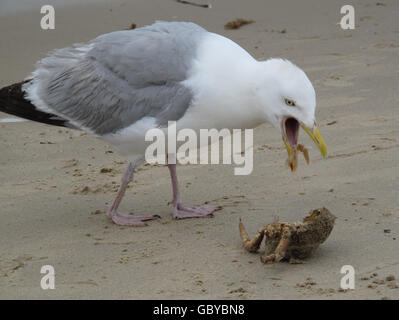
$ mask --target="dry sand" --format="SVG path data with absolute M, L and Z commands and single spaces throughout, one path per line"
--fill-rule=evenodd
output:
M 300 141 L 310 147 L 311 163 L 308 167 L 301 158 L 297 172 L 292 174 L 285 165 L 286 154 L 279 134 L 268 124 L 255 129 L 254 173 L 249 176 L 234 176 L 232 166 L 180 166 L 178 170 L 185 203 L 201 204 L 208 200 L 225 208 L 212 219 L 173 221 L 168 203 L 171 193 L 168 170 L 163 167 L 144 167 L 139 169 L 122 205 L 122 209 L 140 213 L 159 214 L 163 218 L 143 228 L 117 227 L 106 218 L 104 210 L 113 198 L 124 166 L 124 159 L 112 152 L 112 148 L 97 139 L 79 132 L 29 122 L 0 124 L 0 298 L 45 298 L 196 299 L 220 298 L 225 299 L 399 299 L 399 263 L 399 126 L 398 56 L 399 52 L 399 3 L 394 0 L 383 0 L 383 5 L 376 5 L 376 1 L 352 1 L 356 11 L 356 30 L 345 31 L 336 26 L 341 16 L 339 11 L 342 1 L 246 1 L 236 0 L 210 1 L 212 9 L 199 8 L 170 1 L 116 1 L 108 4 L 56 6 L 56 31 L 42 31 L 39 26 L 40 17 L 39 6 L 14 13 L 0 10 L 0 85 L 4 86 L 21 80 L 33 70 L 34 63 L 50 50 L 86 41 L 100 34 L 128 27 L 133 22 L 142 27 L 159 19 L 193 21 L 212 31 L 226 35 L 244 47 L 257 58 L 282 57 L 290 59 L 305 70 L 315 85 L 318 101 L 317 117 L 329 149 L 329 157 L 323 161 L 310 140 L 301 132 Z M 260 263 L 258 254 L 248 253 L 242 248 L 238 232 L 238 220 L 241 216 L 251 236 L 276 214 L 283 220 L 293 221 L 301 219 L 310 209 L 328 207 L 339 218 L 330 237 L 305 264 L 281 263 L 266 265 Z M 356 270 L 356 289 L 345 292 L 340 291 L 341 267 L 350 264 Z M 56 273 L 56 290 L 42 290 L 40 268 L 46 264 L 54 266 Z M 238 30 L 225 30 L 224 25 L 235 17 L 256 21 Z M 385 277 L 392 274 L 398 280 L 384 281 Z

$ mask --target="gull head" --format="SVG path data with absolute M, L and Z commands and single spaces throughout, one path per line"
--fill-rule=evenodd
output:
M 297 167 L 297 156 L 299 129 L 302 128 L 310 137 L 319 149 L 322 155 L 325 156 L 327 152 L 326 145 L 316 124 L 315 114 L 316 106 L 316 96 L 314 88 L 304 71 L 289 61 L 281 59 L 271 59 L 259 63 L 262 65 L 260 78 L 257 82 L 257 90 L 259 105 L 265 114 L 266 120 L 274 126 L 281 134 L 288 153 L 288 164 L 293 172 Z

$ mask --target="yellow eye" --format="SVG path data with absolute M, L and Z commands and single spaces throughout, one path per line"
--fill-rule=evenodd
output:
M 296 104 L 295 101 L 291 100 L 292 99 L 285 98 L 285 101 L 286 105 L 293 107 L 297 105 Z

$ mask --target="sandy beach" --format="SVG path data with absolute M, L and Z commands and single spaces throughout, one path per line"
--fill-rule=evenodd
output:
M 254 170 L 250 176 L 235 176 L 230 165 L 179 165 L 178 172 L 184 202 L 192 204 L 208 203 L 223 206 L 213 219 L 172 220 L 170 179 L 167 167 L 139 167 L 122 204 L 122 210 L 142 214 L 157 214 L 163 217 L 141 228 L 117 226 L 106 217 L 105 211 L 115 196 L 126 161 L 110 146 L 92 136 L 78 131 L 30 122 L 0 123 L 0 299 L 399 299 L 399 93 L 398 89 L 399 21 L 399 3 L 394 0 L 353 0 L 357 22 L 354 30 L 342 30 L 337 24 L 341 18 L 342 1 L 283 1 L 197 0 L 198 3 L 212 3 L 212 8 L 202 8 L 170 1 L 119 0 L 104 2 L 83 1 L 67 5 L 60 1 L 55 4 L 56 30 L 41 30 L 40 25 L 40 6 L 52 2 L 47 0 L 25 7 L 0 6 L 0 87 L 21 81 L 33 71 L 35 62 L 51 50 L 87 41 L 101 34 L 127 28 L 133 23 L 140 27 L 158 20 L 195 22 L 209 30 L 231 38 L 260 60 L 278 56 L 291 60 L 307 73 L 316 90 L 318 123 L 328 147 L 328 155 L 325 160 L 302 130 L 299 141 L 309 147 L 311 163 L 307 165 L 301 157 L 296 173 L 291 173 L 285 162 L 287 154 L 278 132 L 267 123 L 255 129 Z M 300 221 L 310 210 L 324 206 L 337 216 L 335 227 L 327 241 L 302 264 L 277 263 L 264 265 L 259 261 L 260 254 L 248 253 L 242 246 L 238 231 L 240 216 L 251 236 L 277 214 L 282 221 Z M 341 267 L 350 264 L 355 270 L 355 290 L 340 290 Z M 40 285 L 42 265 L 53 265 L 56 274 L 54 290 L 43 290 Z M 255 21 L 237 30 L 225 30 L 224 25 L 237 17 Z M 0 120 L 9 116 L 1 112 Z

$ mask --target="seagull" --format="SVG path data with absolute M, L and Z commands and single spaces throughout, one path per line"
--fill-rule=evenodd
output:
M 134 169 L 145 161 L 145 133 L 150 129 L 167 127 L 168 121 L 176 121 L 176 128 L 190 128 L 197 132 L 201 129 L 235 129 L 254 128 L 266 122 L 272 124 L 281 135 L 289 156 L 288 161 L 293 172 L 297 166 L 298 135 L 300 127 L 308 134 L 325 157 L 327 151 L 326 145 L 315 122 L 316 97 L 314 88 L 304 71 L 288 60 L 273 58 L 263 61 L 258 61 L 239 45 L 226 37 L 210 32 L 192 22 L 169 22 L 159 21 L 151 25 L 131 30 L 117 31 L 102 35 L 86 43 L 56 50 L 38 62 L 36 70 L 24 81 L 0 89 L 0 111 L 34 121 L 86 131 L 109 143 L 123 156 L 127 158 L 128 164 L 115 199 L 106 214 L 118 225 L 143 226 L 147 221 L 160 218 L 156 215 L 141 216 L 121 213 L 118 209 L 128 185 L 133 179 Z M 222 208 L 217 206 L 185 206 L 181 200 L 176 172 L 176 162 L 168 160 L 177 156 L 167 154 L 173 194 L 173 217 L 177 219 L 211 217 L 214 211 Z

